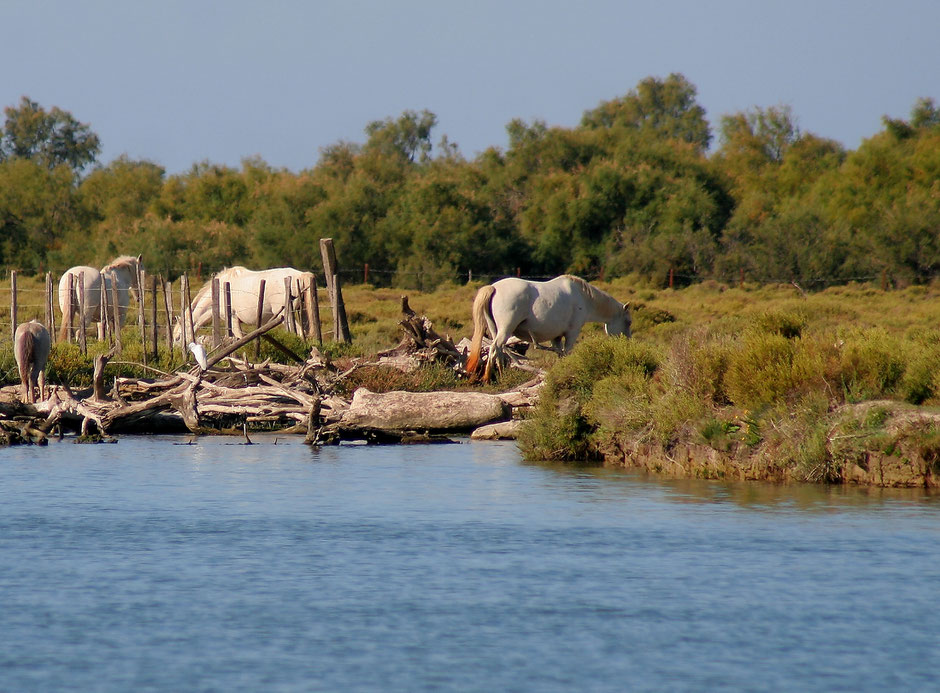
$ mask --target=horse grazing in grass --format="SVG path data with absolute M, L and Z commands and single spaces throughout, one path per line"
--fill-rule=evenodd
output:
M 66 271 L 60 279 L 58 289 L 60 310 L 63 316 L 62 325 L 60 332 L 60 342 L 66 338 L 69 275 L 73 276 L 73 304 L 71 309 L 73 326 L 79 316 L 87 328 L 91 322 L 98 322 L 98 338 L 104 339 L 104 325 L 100 323 L 101 293 L 102 281 L 106 292 L 110 320 L 114 320 L 110 313 L 115 309 L 112 305 L 112 285 L 116 286 L 118 297 L 118 326 L 123 327 L 129 301 L 129 291 L 139 297 L 137 284 L 138 270 L 142 268 L 141 256 L 120 256 L 100 270 L 87 266 L 75 266 Z M 84 310 L 82 316 L 78 315 L 79 276 L 84 275 Z
M 265 290 L 261 318 L 262 325 L 277 315 L 285 306 L 285 277 L 291 277 L 291 311 L 300 306 L 300 295 L 313 283 L 313 274 L 288 267 L 254 271 L 241 266 L 234 266 L 222 270 L 213 276 L 219 279 L 221 302 L 226 281 L 230 284 L 233 334 L 240 339 L 244 335 L 240 324 L 258 326 L 258 300 L 261 280 L 265 280 Z M 203 285 L 193 300 L 191 305 L 193 332 L 212 320 L 212 280 Z M 182 337 L 182 325 L 178 319 L 174 327 L 174 340 L 179 342 Z
M 474 330 L 466 368 L 468 373 L 474 374 L 478 368 L 481 357 L 484 330 L 488 331 L 492 338 L 483 378 L 488 383 L 494 360 L 502 358 L 502 351 L 508 339 L 513 336 L 538 346 L 540 342 L 551 342 L 553 350 L 561 354 L 569 354 L 584 324 L 588 322 L 604 322 L 607 334 L 630 336 L 632 318 L 628 302 L 622 304 L 615 298 L 575 276 L 564 275 L 545 282 L 530 281 L 516 278 L 507 278 L 483 287 L 477 292 L 472 309 Z
M 30 403 L 35 403 L 35 389 L 39 389 L 40 401 L 44 401 L 46 397 L 45 386 L 45 370 L 51 347 L 51 338 L 46 327 L 35 320 L 18 325 L 14 335 L 14 355 L 23 388 L 23 401 Z

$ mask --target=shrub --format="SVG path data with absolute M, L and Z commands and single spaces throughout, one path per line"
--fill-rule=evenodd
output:
M 901 381 L 905 371 L 905 345 L 900 339 L 879 328 L 851 331 L 843 334 L 840 343 L 840 359 L 838 377 L 844 392 L 846 401 L 853 402 L 890 396 Z
M 632 372 L 637 369 L 647 377 L 651 375 L 659 365 L 660 359 L 656 349 L 651 345 L 623 337 L 615 337 L 597 336 L 588 338 L 580 342 L 569 356 L 559 360 L 556 366 L 551 369 L 546 386 L 559 392 L 564 392 L 574 396 L 579 403 L 584 403 L 589 399 L 597 382 L 602 379 Z
M 806 317 L 798 314 L 775 311 L 766 311 L 759 314 L 756 319 L 755 326 L 757 330 L 769 334 L 775 334 L 790 339 L 800 337 L 807 324 Z
M 660 364 L 658 352 L 650 345 L 627 338 L 591 337 L 579 343 L 570 355 L 560 360 L 550 371 L 528 426 L 520 437 L 520 446 L 525 456 L 531 459 L 584 459 L 596 454 L 598 443 L 614 432 L 643 425 L 650 420 L 648 406 L 648 382 Z

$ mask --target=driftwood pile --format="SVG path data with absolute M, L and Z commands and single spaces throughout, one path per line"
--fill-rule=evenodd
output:
M 359 368 L 376 365 L 410 371 L 432 361 L 461 370 L 466 357 L 448 337 L 437 334 L 428 318 L 414 314 L 403 296 L 401 328 L 404 336 L 397 348 L 378 354 L 376 359 L 357 361 L 341 372 L 314 348 L 306 358 L 293 354 L 296 366 L 269 362 L 252 363 L 233 354 L 252 340 L 264 338 L 292 354 L 267 333 L 282 322 L 282 316 L 209 355 L 207 368 L 194 367 L 154 379 L 116 378 L 108 391 L 104 384 L 104 369 L 114 352 L 96 357 L 93 387 L 78 394 L 65 386 L 53 387 L 47 400 L 28 406 L 9 396 L 0 402 L 0 443 L 4 432 L 11 436 L 8 442 L 43 442 L 52 431 L 73 430 L 82 434 L 80 440 L 97 440 L 121 433 L 243 433 L 256 429 L 303 434 L 310 444 L 333 444 L 348 440 L 375 442 L 405 442 L 431 439 L 440 434 L 471 431 L 487 424 L 505 422 L 483 437 L 512 437 L 518 412 L 534 404 L 541 377 L 512 392 L 499 394 L 475 392 L 374 393 L 360 387 L 349 400 L 337 395 L 344 380 Z

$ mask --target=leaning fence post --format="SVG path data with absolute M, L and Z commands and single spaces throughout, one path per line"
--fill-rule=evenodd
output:
M 140 334 L 142 350 L 142 362 L 145 367 L 148 363 L 147 352 L 147 339 L 145 323 L 145 296 L 146 274 L 144 270 L 138 266 L 138 275 L 136 279 L 138 287 L 138 307 L 138 323 Z
M 216 348 L 221 344 L 220 305 L 220 283 L 218 277 L 213 277 L 211 281 L 212 319 L 212 329 L 213 347 Z
M 291 333 L 295 331 L 294 324 L 292 293 L 292 277 L 289 275 L 284 277 L 284 303 L 285 329 Z
M 190 284 L 188 276 L 184 275 L 186 278 L 184 300 L 184 322 L 188 320 L 189 328 L 189 337 L 194 342 L 196 341 L 195 328 L 193 317 Z M 186 354 L 188 342 L 184 340 L 181 344 L 181 349 L 184 355 Z
M 195 341 L 190 329 L 187 327 L 188 307 L 187 301 L 188 289 L 188 275 L 184 272 L 180 280 L 181 284 L 180 295 L 180 307 L 181 313 L 180 317 L 181 333 L 180 349 L 185 357 L 187 346 L 190 341 Z
M 11 339 L 15 338 L 15 333 L 17 326 L 17 316 L 18 312 L 17 299 L 17 270 L 11 270 Z

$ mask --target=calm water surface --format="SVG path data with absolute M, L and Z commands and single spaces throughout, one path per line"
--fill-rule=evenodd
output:
M 616 471 L 524 464 L 513 444 L 483 443 L 437 446 L 307 448 L 296 438 L 259 437 L 252 447 L 224 438 L 139 437 L 97 447 L 55 442 L 46 448 L 0 449 L 0 691 L 706 691 L 926 691 L 940 688 L 940 497 L 923 493 L 656 481 Z

